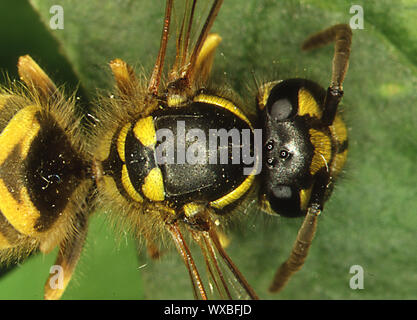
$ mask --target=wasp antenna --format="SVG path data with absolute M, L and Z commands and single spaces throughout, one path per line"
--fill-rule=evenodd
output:
M 302 50 L 309 50 L 321 47 L 334 42 L 335 44 L 335 48 L 333 61 L 332 82 L 331 86 L 342 88 L 343 81 L 348 68 L 350 52 L 351 51 L 352 31 L 348 24 L 338 24 L 315 34 L 306 39 L 302 45 Z
M 170 81 L 174 79 L 171 78 L 178 76 L 178 72 L 179 72 L 178 68 L 186 63 L 187 56 L 188 54 L 189 44 L 191 33 L 192 24 L 194 16 L 197 0 L 193 0 L 192 6 L 190 10 L 187 10 L 183 17 L 180 32 L 177 39 L 177 46 L 176 59 L 172 69 Z M 188 7 L 189 0 L 187 0 L 186 7 Z M 186 27 L 186 32 L 185 30 Z
M 194 260 L 188 247 L 185 241 L 177 224 L 173 223 L 174 224 L 167 224 L 166 227 L 172 236 L 177 249 L 183 259 L 188 271 L 191 280 L 195 298 L 197 299 L 200 297 L 204 300 L 208 299 L 204 286 L 196 266 Z
M 324 106 L 323 118 L 322 119 L 325 124 L 328 125 L 333 122 L 339 104 L 343 96 L 343 83 L 348 67 L 351 48 L 352 36 L 352 31 L 349 25 L 345 24 L 338 24 L 315 34 L 311 36 L 303 43 L 302 48 L 304 50 L 308 50 L 320 47 L 328 44 L 334 42 L 335 46 L 334 55 L 332 65 L 332 76 L 331 83 L 327 91 Z
M 189 42 L 191 35 L 192 22 L 194 18 L 194 14 L 196 6 L 197 0 L 194 0 L 188 21 L 187 27 L 187 31 L 185 37 L 185 42 L 184 46 L 186 51 L 185 52 L 183 55 L 182 64 L 180 65 L 183 65 L 188 54 L 188 50 Z
M 269 288 L 269 292 L 276 293 L 282 290 L 285 286 L 293 274 L 300 270 L 306 259 L 316 231 L 318 215 L 322 212 L 311 207 L 310 207 L 299 231 L 289 258 L 279 267 L 275 275 L 272 283 Z

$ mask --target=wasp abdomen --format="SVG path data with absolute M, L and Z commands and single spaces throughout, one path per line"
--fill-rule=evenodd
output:
M 23 99 L 17 96 L 12 96 L 6 100 L 2 99 L 2 118 L 7 115 L 9 121 L 3 124 L 0 136 L 0 187 L 0 248 L 7 248 L 21 245 L 21 242 L 30 241 L 34 239 L 41 241 L 46 233 L 57 226 L 56 232 L 64 235 L 64 228 L 60 230 L 58 221 L 67 222 L 71 220 L 74 204 L 72 200 L 73 196 L 78 190 L 87 188 L 91 183 L 86 179 L 88 165 L 82 158 L 71 142 L 66 129 L 62 128 L 52 113 L 44 111 L 41 107 L 35 104 L 18 107 L 16 103 Z

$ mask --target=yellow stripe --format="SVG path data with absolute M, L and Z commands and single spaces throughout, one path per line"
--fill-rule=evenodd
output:
M 177 94 L 169 94 L 167 98 L 167 105 L 170 107 L 179 107 L 184 104 L 187 100 L 187 99 L 185 96 Z
M 117 201 L 121 196 L 120 192 L 113 177 L 107 176 L 103 176 L 98 182 L 98 186 L 100 190 L 102 189 L 104 190 L 103 194 L 107 194 L 108 199 L 115 200 Z
M 340 145 L 344 143 L 348 139 L 347 135 L 348 135 L 346 126 L 344 122 L 341 117 L 337 115 L 332 125 L 330 128 L 332 136 Z M 332 162 L 332 174 L 336 176 L 339 174 L 343 167 L 347 158 L 347 150 L 343 151 L 345 152 L 337 153 Z
M 348 150 L 345 150 L 344 152 L 337 154 L 336 155 L 332 163 L 332 175 L 337 176 L 341 171 L 344 166 L 345 162 L 346 162 Z
M 314 147 L 314 153 L 311 165 L 310 166 L 310 173 L 313 175 L 319 170 L 323 167 L 327 167 L 327 170 L 329 170 L 330 162 L 332 153 L 331 152 L 331 140 L 329 136 L 320 131 L 313 129 L 309 129 L 310 136 L 310 140 Z
M 124 154 L 125 147 L 125 143 L 126 137 L 128 132 L 131 127 L 131 123 L 128 123 L 122 128 L 117 139 L 117 150 L 120 158 L 124 163 L 125 161 L 125 152 Z
M 249 175 L 238 187 L 224 196 L 218 199 L 211 202 L 210 201 L 210 206 L 211 206 L 217 209 L 220 209 L 234 202 L 244 195 L 249 189 L 252 185 L 255 177 L 255 175 Z
M 228 110 L 234 114 L 239 118 L 245 121 L 249 126 L 252 130 L 252 125 L 246 116 L 241 112 L 239 108 L 230 101 L 220 97 L 216 96 L 208 95 L 204 94 L 200 94 L 195 97 L 193 101 L 196 102 L 206 103 L 209 104 L 213 104 Z
M 31 144 L 33 140 L 37 135 L 41 127 L 38 122 L 34 122 L 32 125 L 32 128 L 28 128 L 27 133 L 27 134 L 21 142 L 21 156 L 23 159 L 26 158 L 27 155 L 30 149 Z
M 161 170 L 159 168 L 155 167 L 149 173 L 145 178 L 142 187 L 142 191 L 145 196 L 149 199 L 153 201 L 163 201 L 165 198 L 163 179 Z
M 28 235 L 33 235 L 36 231 L 34 228 L 35 224 L 40 217 L 40 213 L 37 209 L 33 204 L 27 190 L 24 186 L 20 191 L 20 201 L 16 201 L 10 193 L 2 180 L 0 180 L 0 210 L 12 226 L 18 231 L 23 234 Z M 19 192 L 16 189 L 15 192 Z
M 259 110 L 263 110 L 265 107 L 271 91 L 273 87 L 282 81 L 272 81 L 274 82 L 269 82 L 262 85 L 259 89 L 258 97 L 257 98 L 258 102 L 258 106 Z
M 131 198 L 137 202 L 143 202 L 143 198 L 142 197 L 136 190 L 132 184 L 130 179 L 128 173 L 126 165 L 123 165 L 122 170 L 122 183 L 124 188 Z
M 16 145 L 23 141 L 22 147 L 21 151 L 22 155 L 26 155 L 30 146 L 30 143 L 36 135 L 40 127 L 35 117 L 36 112 L 41 109 L 37 106 L 33 105 L 24 108 L 17 113 L 10 121 L 4 130 L 0 133 L 0 146 L 1 150 L 0 155 L 0 165 L 2 165 L 12 151 Z
M 336 116 L 333 123 L 330 127 L 331 132 L 333 137 L 341 144 L 345 141 L 347 140 L 347 130 L 344 122 L 340 116 L 338 115 L 336 115 Z
M 157 142 L 156 137 L 155 129 L 152 116 L 148 116 L 148 117 L 138 120 L 135 125 L 133 131 L 135 135 L 135 136 L 143 145 L 147 147 L 151 147 L 155 146 L 156 142 Z
M 299 104 L 298 115 L 302 116 L 307 114 L 311 116 L 312 117 L 321 118 L 322 114 L 322 111 L 314 98 L 310 93 L 310 92 L 303 88 L 302 87 L 299 91 L 298 98 Z

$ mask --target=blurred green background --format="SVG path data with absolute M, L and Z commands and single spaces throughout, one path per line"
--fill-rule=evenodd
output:
M 0 69 L 5 72 L 13 79 L 17 78 L 17 59 L 20 55 L 29 54 L 46 69 L 52 78 L 58 83 L 67 83 L 75 88 L 79 81 L 74 74 L 70 64 L 63 55 L 56 40 L 53 37 L 45 26 L 40 20 L 39 16 L 33 9 L 27 0 L 17 0 L 15 1 L 1 1 L 0 6 L 0 14 L 1 22 L 0 34 L 4 41 L 1 45 L 0 56 Z M 4 77 L 0 80 L 4 83 Z
M 244 218 L 230 235 L 232 242 L 227 250 L 263 299 L 417 299 L 417 250 L 415 245 L 417 226 L 416 180 L 417 176 L 417 67 L 417 6 L 414 1 L 361 1 L 354 2 L 364 9 L 364 30 L 354 30 L 351 63 L 345 82 L 344 113 L 350 134 L 350 153 L 344 177 L 338 184 L 320 219 L 317 235 L 305 266 L 290 282 L 287 288 L 279 295 L 270 295 L 265 291 L 277 266 L 287 257 L 301 221 L 264 216 L 252 205 L 242 209 Z M 118 56 L 148 75 L 157 53 L 164 1 L 112 1 L 32 0 L 40 15 L 33 11 L 25 0 L 0 4 L 1 59 L 0 66 L 15 78 L 17 56 L 30 53 L 58 84 L 66 83 L 71 89 L 81 85 L 81 103 L 86 104 L 99 90 L 111 88 L 112 80 L 106 63 Z M 303 54 L 298 47 L 307 35 L 336 23 L 349 23 L 351 2 L 320 0 L 313 1 L 226 0 L 213 29 L 222 35 L 223 41 L 217 54 L 213 72 L 216 81 L 229 84 L 249 102 L 253 101 L 254 76 L 259 81 L 305 76 L 327 87 L 329 81 L 333 47 Z M 142 254 L 138 260 L 131 236 L 122 234 L 121 240 L 115 241 L 114 233 L 99 214 L 92 219 L 86 247 L 74 277 L 63 299 L 192 298 L 189 281 L 184 267 L 174 254 L 167 254 L 162 262 L 154 263 Z M 43 286 L 54 259 L 54 254 L 33 257 L 0 279 L 0 299 L 41 299 L 43 294 Z M 49 30 L 50 6 L 62 4 L 65 14 L 65 30 Z M 361 265 L 364 270 L 364 290 L 352 290 L 349 286 L 351 265 Z

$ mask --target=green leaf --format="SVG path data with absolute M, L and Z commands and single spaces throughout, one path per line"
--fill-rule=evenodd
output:
M 267 288 L 277 267 L 287 258 L 302 220 L 265 216 L 252 205 L 245 210 L 249 217 L 241 220 L 230 234 L 231 243 L 227 251 L 262 298 L 269 299 L 417 299 L 416 251 L 417 209 L 416 193 L 417 169 L 417 116 L 415 112 L 417 97 L 417 7 L 414 1 L 360 1 L 354 3 L 363 7 L 364 29 L 354 30 L 350 67 L 344 85 L 343 114 L 349 128 L 349 155 L 344 177 L 340 179 L 319 220 L 318 231 L 305 266 L 291 280 L 280 295 L 269 295 Z M 348 23 L 354 14 L 349 13 L 351 4 L 341 0 L 294 1 L 254 0 L 247 1 L 227 0 L 212 29 L 224 38 L 216 57 L 213 73 L 216 81 L 228 83 L 251 104 L 257 89 L 253 77 L 259 81 L 303 77 L 316 81 L 326 88 L 329 84 L 333 51 L 332 46 L 307 53 L 300 52 L 300 44 L 308 35 L 337 23 Z M 111 1 L 30 0 L 47 28 L 56 40 L 90 99 L 99 91 L 112 88 L 112 81 L 107 62 L 115 58 L 122 58 L 149 77 L 158 49 L 165 1 Z M 114 233 L 102 223 L 103 216 L 93 218 L 85 252 L 75 275 L 77 283 L 71 283 L 63 298 L 138 298 L 143 296 L 139 289 L 139 269 L 143 275 L 145 298 L 193 298 L 186 269 L 173 250 L 166 252 L 161 262 L 153 262 L 143 253 L 136 263 L 134 243 L 125 235 L 117 246 L 112 239 Z M 40 256 L 32 258 L 0 281 L 0 298 L 42 298 L 43 283 L 54 259 L 53 254 L 44 258 Z M 59 4 L 64 8 L 65 25 L 63 30 L 50 30 L 50 6 Z M 364 268 L 364 290 L 352 290 L 348 282 L 355 275 L 348 272 L 354 264 Z

